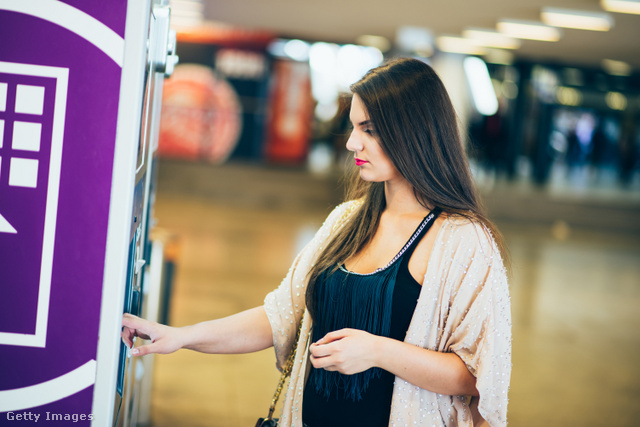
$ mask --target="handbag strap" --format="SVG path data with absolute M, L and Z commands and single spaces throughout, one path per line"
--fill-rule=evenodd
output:
M 281 394 L 287 377 L 290 376 L 294 363 L 297 351 L 298 343 L 301 333 L 304 316 L 304 311 L 301 320 L 300 327 L 298 328 L 294 342 L 294 346 L 291 352 L 288 357 L 287 361 L 283 369 L 279 382 L 275 391 L 273 397 L 269 410 L 268 414 L 267 419 L 272 419 L 278 401 Z

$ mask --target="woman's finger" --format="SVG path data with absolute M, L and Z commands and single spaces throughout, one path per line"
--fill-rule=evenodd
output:
M 325 357 L 331 354 L 332 346 L 331 346 L 327 344 L 311 344 L 309 348 L 310 353 L 314 356 L 314 357 L 319 358 Z
M 311 354 L 310 359 L 310 360 L 314 368 L 319 369 L 332 370 L 336 370 L 334 369 L 329 369 L 333 367 L 333 363 L 329 357 L 316 357 L 312 355 Z
M 342 329 L 334 331 L 328 333 L 322 338 L 315 343 L 317 344 L 326 344 L 334 341 L 339 340 L 347 336 L 349 332 L 349 329 Z
M 167 352 L 162 350 L 162 344 L 159 342 L 149 344 L 140 346 L 132 349 L 131 353 L 135 356 L 143 356 L 148 354 L 159 353 L 165 353 Z
M 130 314 L 126 312 L 123 316 L 122 325 L 125 327 L 136 330 L 141 331 L 144 333 L 148 333 L 151 326 L 151 322 Z
M 133 346 L 133 339 L 135 331 L 129 328 L 125 327 L 124 327 L 122 331 L 121 336 L 126 346 L 130 348 Z

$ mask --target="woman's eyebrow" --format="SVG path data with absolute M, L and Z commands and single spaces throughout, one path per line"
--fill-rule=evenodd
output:
M 367 119 L 358 123 L 357 126 L 361 127 L 364 126 L 371 125 L 373 124 L 371 120 Z M 351 120 L 349 120 L 349 125 L 352 129 L 355 126 Z

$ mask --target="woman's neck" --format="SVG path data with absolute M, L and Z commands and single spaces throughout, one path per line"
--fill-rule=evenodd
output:
M 430 209 L 422 205 L 417 198 L 410 183 L 402 178 L 401 182 L 397 180 L 385 182 L 385 197 L 386 203 L 385 212 L 394 215 L 402 215 L 418 213 L 419 215 L 429 211 Z

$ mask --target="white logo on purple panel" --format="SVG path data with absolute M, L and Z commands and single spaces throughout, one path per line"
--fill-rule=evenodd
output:
M 0 344 L 34 347 L 45 347 L 48 315 L 60 176 L 69 69 L 65 68 L 4 62 L 0 62 L 0 177 L 6 176 L 1 180 L 14 190 L 8 194 L 15 195 L 16 200 L 2 200 L 0 207 L 0 233 L 17 234 L 17 239 L 27 235 L 26 231 L 15 225 L 17 218 L 8 217 L 1 207 L 20 203 L 19 199 L 36 190 L 39 182 L 46 187 L 46 199 L 44 213 L 43 230 L 37 234 L 42 236 L 41 244 L 34 245 L 33 253 L 29 253 L 30 258 L 40 266 L 35 325 L 35 332 L 29 333 L 0 330 Z M 42 77 L 55 79 L 55 86 L 47 87 L 30 84 L 19 84 L 20 79 L 27 77 Z M 44 113 L 44 105 L 46 97 L 53 97 L 54 107 L 52 116 Z M 51 137 L 44 139 L 42 130 L 44 125 L 51 125 Z M 39 172 L 48 170 L 47 180 L 39 179 Z M 2 81 L 2 75 L 13 77 L 8 81 Z M 48 89 L 56 93 L 47 93 Z
M 65 68 L 0 62 L 0 77 L 7 77 L 4 81 L 0 78 L 0 194 L 0 239 L 5 238 L 5 242 L 21 240 L 31 250 L 21 251 L 10 245 L 8 253 L 26 254 L 30 261 L 42 267 L 32 275 L 37 277 L 30 281 L 37 286 L 38 291 L 28 315 L 33 320 L 19 325 L 0 324 L 0 344 L 38 348 L 45 347 L 46 341 L 55 232 L 69 70 Z M 35 17 L 62 27 L 90 43 L 121 67 L 124 61 L 124 39 L 99 20 L 72 6 L 58 0 L 0 0 L 0 11 L 10 11 Z M 0 391 L 0 412 L 17 411 L 56 402 L 87 388 L 96 382 L 96 361 L 92 359 L 68 372 L 37 384 Z M 16 204 L 22 196 L 33 201 L 34 197 L 42 201 L 37 214 Z M 105 386 L 97 387 L 95 402 L 104 402 L 106 396 L 112 393 L 106 379 Z M 108 409 L 97 403 L 94 407 L 97 419 L 105 419 Z M 12 281 L 19 284 L 25 269 L 14 268 Z M 17 294 L 3 288 L 3 278 L 8 277 L 0 275 L 0 302 L 7 291 L 14 298 Z M 140 8 L 144 2 L 127 2 Z M 14 265 L 5 261 L 10 270 Z

